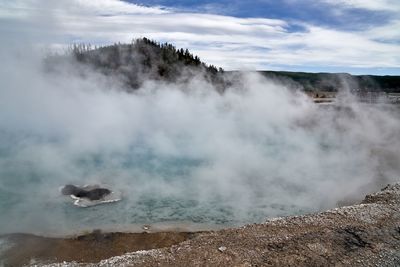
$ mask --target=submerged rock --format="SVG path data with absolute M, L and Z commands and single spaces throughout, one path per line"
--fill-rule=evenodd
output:
M 104 188 L 96 188 L 90 189 L 80 188 L 74 185 L 65 185 L 61 190 L 62 194 L 65 195 L 72 195 L 79 198 L 86 198 L 92 201 L 95 200 L 99 200 L 110 194 L 111 194 L 111 190 Z
M 74 185 L 68 184 L 61 188 L 61 192 L 63 195 L 67 195 L 74 199 L 74 205 L 81 207 L 86 207 L 95 205 L 115 202 L 121 200 L 121 194 L 114 192 L 109 189 L 101 187 L 97 185 L 89 185 L 81 187 Z

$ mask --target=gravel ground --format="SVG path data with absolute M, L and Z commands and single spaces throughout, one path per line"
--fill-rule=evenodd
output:
M 400 184 L 387 186 L 379 192 L 367 196 L 361 204 L 339 208 L 316 214 L 272 219 L 262 224 L 248 225 L 240 228 L 198 233 L 180 243 L 164 248 L 137 251 L 106 259 L 96 263 L 86 263 L 68 262 L 40 266 L 171 266 L 400 266 Z

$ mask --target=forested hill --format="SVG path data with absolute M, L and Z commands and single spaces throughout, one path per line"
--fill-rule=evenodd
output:
M 174 82 L 184 83 L 198 75 L 210 82 L 216 87 L 218 91 L 222 92 L 226 85 L 223 79 L 224 70 L 202 62 L 198 56 L 194 56 L 188 49 L 178 49 L 173 45 L 166 43 L 162 44 L 146 38 L 135 39 L 131 44 L 116 44 L 97 48 L 90 45 L 84 44 L 75 45 L 71 46 L 65 54 L 48 56 L 46 61 L 48 69 L 53 69 L 58 63 L 62 63 L 66 59 L 70 59 L 71 55 L 78 62 L 104 74 L 109 76 L 113 75 L 124 82 L 128 90 L 133 90 L 137 89 L 147 80 L 159 80 L 167 82 Z
M 335 92 L 346 87 L 353 91 L 362 91 L 367 92 L 382 91 L 388 93 L 400 93 L 400 76 L 386 76 L 364 75 L 352 75 L 345 73 L 313 73 L 297 72 L 275 71 L 260 71 L 261 74 L 268 78 L 290 83 L 294 86 L 302 89 L 306 91 L 328 91 Z
M 190 81 L 194 77 L 199 76 L 213 84 L 217 91 L 223 93 L 232 83 L 240 83 L 239 74 L 244 72 L 232 71 L 226 72 L 222 69 L 202 62 L 199 57 L 194 55 L 187 49 L 178 49 L 171 44 L 165 43 L 161 44 L 146 38 L 137 39 L 129 44 L 116 44 L 108 46 L 98 47 L 83 44 L 71 46 L 65 54 L 48 56 L 46 60 L 46 66 L 50 71 L 55 69 L 72 58 L 74 62 L 79 62 L 84 68 L 77 68 L 78 74 L 85 75 L 85 69 L 88 66 L 93 70 L 116 78 L 123 83 L 128 91 L 140 88 L 145 81 L 152 80 L 183 84 Z M 400 76 L 379 76 L 365 75 L 357 76 L 344 73 L 316 73 L 273 71 L 259 71 L 259 73 L 270 79 L 287 84 L 292 88 L 308 91 L 337 91 L 347 87 L 353 91 L 369 92 L 374 91 L 381 91 L 389 93 L 400 93 Z M 74 69 L 78 66 L 74 65 Z

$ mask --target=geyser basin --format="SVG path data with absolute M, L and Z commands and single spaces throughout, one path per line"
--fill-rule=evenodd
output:
M 352 200 L 397 178 L 399 173 L 400 123 L 397 109 L 393 106 L 365 105 L 354 102 L 349 98 L 339 99 L 336 106 L 318 106 L 302 94 L 265 80 L 255 74 L 241 77 L 246 88 L 230 88 L 222 97 L 206 82 L 196 81 L 189 88 L 176 85 L 150 84 L 133 94 L 103 88 L 97 79 L 70 77 L 67 84 L 62 82 L 63 77 L 39 76 L 24 87 L 20 80 L 4 78 L 6 85 L 0 92 L 0 193 L 0 233 L 20 232 L 62 234 L 95 229 L 127 230 L 145 224 L 184 225 L 201 225 L 205 227 L 229 226 L 262 221 L 267 217 L 304 213 L 336 206 L 339 201 Z M 75 207 L 59 193 L 58 188 L 66 184 L 107 184 L 123 193 L 123 201 L 107 205 L 89 207 L 84 209 Z M 21 66 L 21 73 L 31 78 L 33 69 L 26 70 Z M 48 96 L 41 99 L 38 94 Z

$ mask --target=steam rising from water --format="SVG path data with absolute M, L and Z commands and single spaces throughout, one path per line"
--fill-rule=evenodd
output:
M 340 202 L 352 201 L 388 182 L 396 181 L 399 174 L 400 124 L 397 108 L 393 106 L 359 104 L 344 92 L 336 105 L 328 106 L 317 105 L 301 93 L 253 74 L 241 75 L 242 84 L 228 89 L 225 95 L 218 95 L 209 83 L 197 78 L 188 85 L 147 82 L 137 93 L 129 94 L 119 88 L 118 82 L 88 71 L 84 77 L 76 76 L 68 65 L 60 74 L 44 73 L 39 61 L 18 57 L 8 57 L 7 64 L 0 68 L 0 190 L 1 232 L 72 232 L 76 229 L 173 221 L 228 225 L 262 221 L 267 217 L 308 212 L 334 207 Z M 75 208 L 59 194 L 58 187 L 67 183 L 83 184 L 103 183 L 123 192 L 124 202 L 84 209 Z

